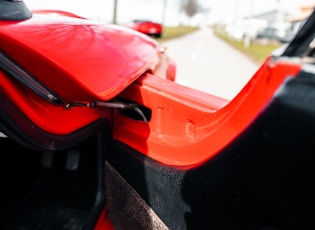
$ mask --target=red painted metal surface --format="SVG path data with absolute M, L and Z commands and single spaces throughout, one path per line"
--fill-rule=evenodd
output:
M 37 126 L 50 133 L 63 135 L 68 134 L 87 125 L 96 120 L 102 118 L 106 118 L 110 116 L 110 111 L 107 109 L 93 109 L 82 107 L 75 107 L 70 110 L 65 109 L 61 106 L 55 106 L 47 102 L 32 91 L 17 83 L 12 79 L 10 79 L 0 71 L 0 92 L 7 97 L 14 105 L 18 106 L 22 113 L 32 121 Z
M 149 74 L 136 84 L 131 85 L 122 93 L 123 97 L 127 98 L 149 107 L 152 111 L 152 118 L 150 122 L 136 121 L 122 115 L 115 114 L 113 135 L 115 139 L 121 141 L 154 159 L 164 164 L 185 167 L 195 167 L 216 155 L 221 149 L 225 147 L 245 129 L 253 120 L 270 100 L 274 93 L 283 82 L 286 77 L 296 75 L 300 70 L 300 65 L 296 64 L 279 62 L 273 63 L 268 60 L 265 63 L 245 86 L 241 92 L 230 102 L 223 99 L 163 80 Z
M 99 218 L 95 226 L 94 230 L 114 230 L 114 228 L 108 217 L 107 212 L 107 211 L 104 207 L 104 209 L 100 216 L 99 217 Z
M 34 14 L 32 18 L 28 20 L 19 22 L 0 22 L 0 38 L 1 50 L 32 75 L 49 88 L 53 89 L 60 96 L 66 100 L 71 101 L 89 100 L 93 99 L 104 100 L 109 100 L 118 94 L 133 81 L 146 71 L 151 70 L 158 64 L 159 45 L 156 41 L 148 37 L 130 29 L 113 25 L 96 24 L 88 20 L 69 17 L 56 17 L 50 14 L 45 15 L 41 14 Z
M 0 22 L 0 50 L 36 79 L 63 99 L 70 102 L 106 101 L 117 97 L 142 105 L 152 111 L 149 121 L 136 120 L 116 109 L 102 108 L 75 107 L 71 109 L 49 103 L 29 88 L 4 71 L 0 72 L 0 90 L 2 95 L 19 108 L 21 112 L 37 126 L 50 133 L 59 134 L 69 134 L 99 119 L 107 119 L 111 124 L 112 138 L 130 146 L 134 149 L 163 164 L 187 169 L 199 166 L 217 155 L 245 130 L 270 101 L 279 88 L 288 77 L 294 77 L 301 69 L 301 65 L 283 60 L 267 60 L 233 100 L 229 101 L 167 80 L 174 80 L 176 68 L 172 60 L 167 57 L 156 42 L 138 33 L 117 26 L 99 25 L 72 15 L 59 15 L 58 20 L 49 12 L 39 12 L 32 19 L 18 22 Z M 110 230 L 114 229 L 104 208 L 95 226 L 95 230 Z
M 68 102 L 106 101 L 116 96 L 125 88 L 147 71 L 163 78 L 174 80 L 176 68 L 172 61 L 153 39 L 127 28 L 110 25 L 96 24 L 88 20 L 74 17 L 70 15 L 63 16 L 53 15 L 51 11 L 41 11 L 34 14 L 31 19 L 24 21 L 0 21 L 0 50 L 9 58 L 33 77 L 64 100 Z M 11 77 L 0 71 L 1 89 L 3 94 L 7 96 L 35 125 L 50 133 L 63 135 L 71 133 L 100 118 L 109 118 L 110 110 L 102 108 L 93 109 L 76 107 L 70 110 L 50 104 L 23 85 L 19 84 Z
M 166 69 L 173 69 L 172 65 L 167 66 L 168 61 L 160 62 L 162 53 L 157 43 L 146 36 L 128 29 L 119 27 L 94 24 L 88 20 L 69 17 L 61 17 L 57 19 L 51 15 L 43 15 L 39 14 L 28 20 L 21 22 L 1 22 L 0 27 L 1 38 L 0 42 L 2 51 L 41 82 L 60 96 L 69 101 L 108 100 L 116 96 L 123 97 L 151 109 L 152 113 L 152 118 L 149 122 L 137 121 L 118 113 L 113 115 L 109 109 L 100 108 L 94 109 L 77 107 L 71 110 L 66 110 L 62 107 L 50 105 L 31 91 L 18 84 L 3 74 L 0 74 L 2 91 L 14 103 L 20 107 L 22 112 L 37 125 L 48 132 L 59 134 L 65 134 L 70 133 L 100 118 L 113 119 L 114 126 L 113 133 L 114 138 L 127 144 L 154 159 L 165 164 L 179 166 L 191 167 L 202 163 L 212 157 L 244 130 L 268 102 L 277 89 L 288 75 L 295 75 L 300 69 L 300 65 L 280 62 L 273 63 L 268 59 L 239 94 L 230 102 L 223 99 L 182 86 L 157 76 L 160 72 L 159 68 Z M 139 78 L 148 69 L 148 73 Z

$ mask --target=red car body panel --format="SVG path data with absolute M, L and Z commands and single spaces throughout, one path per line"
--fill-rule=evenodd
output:
M 296 37 L 280 55 L 271 54 L 235 98 L 228 100 L 175 83 L 175 65 L 158 43 L 141 33 L 117 26 L 101 24 L 63 12 L 40 11 L 22 20 L 0 20 L 0 143 L 3 148 L 0 163 L 5 173 L 1 173 L 1 190 L 0 229 L 26 229 L 82 229 L 108 230 L 117 229 L 271 229 L 311 229 L 314 225 L 314 160 L 315 112 L 314 108 L 315 94 L 314 47 L 312 43 L 314 36 L 315 11 L 311 16 L 311 20 L 305 23 Z M 11 7 L 22 2 L 0 0 L 0 4 Z M 28 13 L 24 7 L 18 9 Z
M 63 98 L 70 101 L 79 100 L 92 100 L 90 99 L 109 100 L 115 96 L 143 73 L 148 70 L 155 61 L 159 48 L 158 43 L 144 36 L 138 36 L 130 31 L 126 32 L 123 28 L 110 25 L 95 25 L 86 20 L 65 17 L 58 21 L 51 15 L 36 15 L 35 13 L 31 19 L 23 22 L 1 22 L 1 42 L 3 51 L 22 67 L 49 88 L 53 88 L 55 92 Z M 71 92 L 64 88 L 68 84 L 72 86 Z M 37 63 L 38 68 L 32 68 L 33 63 Z M 46 78 L 47 73 L 55 77 Z M 64 85 L 59 83 L 64 81 Z
M 114 228 L 109 218 L 108 217 L 107 211 L 105 208 L 99 217 L 97 223 L 96 222 L 94 230 L 114 230 Z
M 114 128 L 114 138 L 132 147 L 165 165 L 170 165 L 187 168 L 196 167 L 214 157 L 240 134 L 256 117 L 262 108 L 268 104 L 272 96 L 287 76 L 295 76 L 301 69 L 300 65 L 292 63 L 290 64 L 278 62 L 274 65 L 268 59 L 248 83 L 244 87 L 242 91 L 231 101 L 201 92 L 197 92 L 188 87 L 177 85 L 172 82 L 166 82 L 149 74 L 144 78 L 139 79 L 138 84 L 132 85 L 122 92 L 121 96 L 132 100 L 152 110 L 152 117 L 150 122 L 135 121 L 118 114 L 116 116 Z M 260 93 L 264 90 L 264 94 Z
M 112 25 L 95 24 L 88 20 L 71 17 L 61 17 L 57 19 L 51 12 L 42 11 L 26 21 L 16 22 L 5 21 L 0 22 L 0 35 L 1 50 L 25 71 L 46 87 L 50 89 L 62 99 L 67 102 L 107 101 L 117 96 L 120 92 L 146 72 L 156 73 L 163 78 L 174 80 L 176 68 L 174 63 L 161 50 L 158 43 L 144 35 L 140 35 L 126 28 Z M 20 105 L 24 113 L 40 127 L 49 132 L 57 134 L 65 134 L 70 133 L 86 125 L 100 117 L 104 117 L 103 109 L 99 111 L 86 108 L 78 108 L 66 111 L 64 108 L 51 105 L 29 90 L 29 100 L 25 100 L 24 92 L 8 79 L 3 79 L 3 89 L 14 102 Z

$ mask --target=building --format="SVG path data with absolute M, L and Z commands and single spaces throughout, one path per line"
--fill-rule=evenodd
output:
M 315 7 L 315 1 L 314 3 L 303 5 L 300 7 L 300 11 L 298 14 L 288 17 L 288 21 L 289 21 L 291 25 L 290 29 L 291 27 L 292 34 L 295 34 L 301 26 L 303 24 L 313 11 Z

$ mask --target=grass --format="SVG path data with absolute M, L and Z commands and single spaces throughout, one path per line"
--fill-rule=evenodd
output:
M 220 38 L 235 48 L 239 50 L 250 58 L 255 62 L 258 64 L 262 64 L 263 61 L 265 61 L 266 57 L 270 55 L 272 51 L 273 51 L 281 46 L 281 44 L 275 43 L 264 43 L 252 42 L 247 46 L 245 46 L 244 42 L 239 40 L 234 39 L 230 37 L 225 33 L 215 28 L 213 28 L 213 30 L 216 36 Z
M 262 64 L 266 57 L 270 55 L 272 51 L 276 49 L 281 46 L 281 44 L 273 43 L 262 43 L 252 42 L 249 46 L 245 46 L 243 41 L 237 40 L 230 37 L 224 32 L 220 31 L 217 27 L 213 27 L 213 30 L 216 36 L 223 40 L 227 43 L 240 51 L 251 59 L 258 64 Z M 176 27 L 165 27 L 163 33 L 162 37 L 158 38 L 153 38 L 160 42 L 162 42 L 171 39 L 180 37 L 196 31 L 200 28 L 197 27 L 183 26 Z
M 155 39 L 159 42 L 162 42 L 170 39 L 177 38 L 181 36 L 183 36 L 196 31 L 200 28 L 197 27 L 183 26 L 180 26 L 176 27 L 164 27 L 164 31 L 163 32 L 162 37 Z

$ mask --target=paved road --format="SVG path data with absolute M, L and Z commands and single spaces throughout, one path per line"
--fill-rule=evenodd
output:
M 177 77 L 176 82 L 180 84 L 192 87 L 211 94 L 219 96 L 224 98 L 231 99 L 238 93 L 257 70 L 260 67 L 247 57 L 218 38 L 213 33 L 211 29 L 207 28 L 204 28 L 181 38 L 168 41 L 162 44 L 167 47 L 168 54 L 174 59 L 177 64 Z

